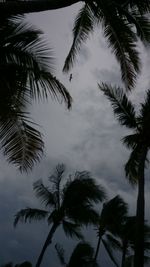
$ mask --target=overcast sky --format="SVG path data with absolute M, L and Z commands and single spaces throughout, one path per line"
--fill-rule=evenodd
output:
M 69 79 L 69 74 L 66 75 L 62 74 L 63 63 L 71 45 L 73 20 L 80 7 L 80 4 L 74 6 L 56 11 L 45 12 L 29 15 L 26 19 L 45 32 L 44 37 L 53 51 L 56 59 L 56 76 L 63 82 L 70 92 L 73 98 L 73 103 L 72 110 L 68 111 L 63 104 L 61 105 L 49 99 L 47 103 L 37 104 L 33 105 L 32 115 L 36 122 L 41 125 L 40 130 L 43 134 L 45 143 L 45 154 L 40 163 L 34 167 L 33 172 L 26 174 L 21 174 L 15 170 L 14 166 L 9 165 L 3 155 L 0 155 L 0 226 L 0 263 L 4 263 L 10 261 L 17 263 L 29 260 L 34 264 L 37 257 L 48 232 L 48 228 L 46 223 L 40 223 L 20 225 L 14 230 L 13 223 L 14 214 L 20 209 L 28 206 L 35 207 L 41 207 L 40 204 L 33 195 L 32 186 L 33 182 L 41 178 L 46 181 L 48 176 L 52 173 L 53 169 L 57 163 L 65 163 L 67 167 L 67 172 L 72 173 L 77 170 L 86 170 L 90 171 L 97 181 L 105 187 L 110 198 L 119 193 L 129 204 L 131 214 L 135 214 L 136 190 L 132 188 L 125 179 L 124 170 L 124 165 L 128 157 L 129 153 L 121 143 L 121 138 L 129 132 L 125 129 L 120 127 L 114 117 L 109 103 L 98 89 L 97 83 L 104 82 L 121 85 L 119 66 L 107 45 L 99 28 L 82 49 L 76 65 L 71 72 L 74 76 L 70 84 Z M 142 46 L 140 49 L 144 66 L 136 88 L 132 94 L 131 97 L 135 104 L 143 101 L 145 90 L 149 88 L 149 70 L 150 60 L 148 56 L 148 52 Z M 73 241 L 66 239 L 60 229 L 55 236 L 54 244 L 58 241 L 63 244 L 68 257 L 77 241 Z M 47 253 L 42 266 L 50 266 L 55 267 L 59 265 L 54 247 L 48 249 Z M 106 259 L 105 254 L 100 253 L 99 259 L 102 267 L 110 267 L 113 265 Z M 88 230 L 85 235 L 89 241 L 94 242 L 97 235 Z M 146 193 L 147 204 L 149 200 L 148 192 L 149 185 L 147 180 Z M 149 218 L 148 204 L 145 215 Z

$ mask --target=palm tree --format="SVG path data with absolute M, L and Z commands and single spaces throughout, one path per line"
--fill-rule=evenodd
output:
M 96 222 L 98 218 L 98 214 L 93 208 L 93 204 L 105 199 L 105 194 L 104 190 L 101 186 L 96 184 L 90 173 L 85 171 L 81 172 L 76 172 L 74 176 L 70 176 L 64 186 L 63 184 L 63 180 L 65 168 L 64 165 L 57 165 L 55 172 L 49 179 L 50 183 L 52 183 L 52 187 L 46 187 L 41 181 L 35 182 L 33 188 L 37 197 L 41 199 L 43 204 L 50 209 L 43 210 L 39 209 L 27 208 L 23 209 L 16 214 L 14 224 L 16 226 L 18 222 L 24 222 L 44 219 L 47 218 L 48 225 L 51 225 L 51 228 L 49 232 L 36 264 L 36 267 L 39 267 L 41 263 L 46 250 L 52 241 L 53 235 L 61 224 L 66 235 L 73 237 L 82 238 L 80 230 L 80 226 L 85 225 L 91 224 Z
M 133 266 L 134 253 L 135 241 L 136 234 L 135 231 L 136 221 L 136 217 L 134 216 L 127 216 L 124 221 L 122 225 L 120 225 L 119 230 L 120 247 L 122 248 L 122 258 L 121 267 L 125 267 L 129 265 L 130 267 Z M 150 251 L 150 230 L 149 226 L 145 223 L 144 228 L 144 263 L 150 261 L 150 257 L 148 255 Z
M 63 247 L 59 244 L 57 244 L 55 245 L 55 249 L 56 249 L 59 260 L 62 266 L 69 267 L 74 267 L 78 266 L 82 267 L 89 266 L 89 267 L 93 266 L 94 250 L 92 246 L 88 243 L 84 241 L 84 242 L 82 241 L 77 244 L 72 253 L 68 262 L 68 264 L 65 259 L 64 251 Z M 94 266 L 98 266 L 97 261 L 94 265 Z
M 36 128 L 36 124 L 30 119 L 30 115 L 27 109 L 32 103 L 33 100 L 45 99 L 50 95 L 61 102 L 63 100 L 69 109 L 70 108 L 72 99 L 64 86 L 54 77 L 53 72 L 54 68 L 53 59 L 49 50 L 42 38 L 42 32 L 30 26 L 22 21 L 23 16 L 13 18 L 0 20 L 0 70 L 1 74 L 0 85 L 1 92 L 0 105 L 0 136 L 1 146 L 9 162 L 16 164 L 22 172 L 23 171 L 32 168 L 33 164 L 39 160 L 43 152 L 43 148 L 44 146 L 40 132 Z
M 121 67 L 122 79 L 124 82 L 127 89 L 131 89 L 135 85 L 136 77 L 140 70 L 140 61 L 138 52 L 136 48 L 139 39 L 144 43 L 150 42 L 150 27 L 149 16 L 146 15 L 150 10 L 150 4 L 148 0 L 125 0 L 121 1 L 117 0 L 89 0 L 84 3 L 75 20 L 73 31 L 73 42 L 69 53 L 66 59 L 64 67 L 64 71 L 69 71 L 73 65 L 77 54 L 79 51 L 83 42 L 87 39 L 90 33 L 92 33 L 96 26 L 102 25 L 104 35 L 107 40 Z M 59 1 L 53 0 L 45 1 L 41 1 L 28 1 L 28 5 L 24 2 L 19 2 L 13 1 L 13 3 L 9 2 L 0 4 L 0 10 L 7 15 L 11 14 L 35 12 L 66 7 L 81 1 L 77 0 L 65 0 Z
M 109 256 L 113 262 L 117 267 L 119 266 L 113 255 L 113 252 L 111 248 L 112 243 L 112 239 L 115 239 L 115 244 L 117 244 L 118 242 L 118 247 L 116 246 L 117 248 L 121 248 L 119 247 L 119 243 L 117 240 L 115 237 L 117 234 L 121 224 L 122 224 L 124 220 L 127 213 L 127 205 L 120 196 L 117 195 L 117 196 L 108 201 L 109 202 L 104 203 L 101 213 L 99 216 L 99 220 L 97 226 L 98 239 L 97 243 L 96 250 L 94 257 L 94 262 L 96 262 L 98 255 L 100 247 L 101 242 L 102 242 Z
M 138 114 L 136 115 L 134 106 L 124 93 L 122 88 L 118 88 L 109 86 L 104 84 L 98 86 L 110 101 L 112 105 L 114 113 L 116 117 L 121 125 L 125 126 L 131 130 L 132 129 L 133 133 L 123 138 L 123 142 L 128 148 L 132 150 L 128 161 L 125 166 L 126 177 L 128 178 L 130 183 L 139 185 L 138 186 L 137 208 L 136 215 L 136 233 L 135 248 L 134 267 L 144 267 L 144 225 L 145 209 L 144 190 L 145 178 L 144 171 L 148 153 L 150 146 L 150 130 L 149 126 L 150 122 L 150 90 L 147 91 L 146 98 L 143 104 L 140 105 L 140 109 Z

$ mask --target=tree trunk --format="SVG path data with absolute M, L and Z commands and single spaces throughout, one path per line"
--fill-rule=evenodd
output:
M 26 13 L 38 12 L 42 11 L 53 10 L 62 8 L 70 6 L 78 2 L 82 2 L 84 0 L 33 0 L 21 1 L 11 0 L 7 2 L 7 0 L 5 1 L 0 3 L 0 14 L 4 15 L 14 15 Z
M 144 190 L 144 185 L 145 181 L 144 180 L 144 175 L 145 163 L 147 152 L 147 150 L 144 146 L 140 161 L 142 163 L 139 165 L 138 174 L 138 194 L 137 203 L 136 220 L 135 239 L 135 248 L 134 263 L 134 267 L 144 267 L 144 227 L 145 209 Z
M 124 241 L 123 246 L 122 256 L 121 267 L 125 267 L 125 261 L 127 249 L 127 241 Z
M 102 236 L 103 235 L 99 234 L 98 239 L 96 250 L 94 258 L 94 265 L 92 266 L 96 266 L 95 265 L 97 258 L 99 252 L 100 246 Z
M 39 256 L 37 262 L 35 266 L 38 267 L 40 266 L 43 259 L 43 257 L 47 248 L 51 242 L 52 240 L 52 238 L 58 226 L 58 224 L 53 224 L 49 233 L 43 247 Z

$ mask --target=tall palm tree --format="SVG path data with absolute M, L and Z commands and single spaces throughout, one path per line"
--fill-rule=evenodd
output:
M 69 267 L 74 267 L 78 266 L 82 267 L 89 266 L 89 267 L 93 266 L 94 250 L 92 246 L 88 243 L 84 241 L 84 242 L 82 241 L 77 244 L 72 253 L 68 262 L 67 264 L 64 253 L 64 251 L 63 247 L 59 244 L 58 243 L 55 245 L 55 249 L 56 249 L 59 260 L 62 266 Z M 94 266 L 98 266 L 97 261 L 96 263 L 95 261 Z
M 37 197 L 41 199 L 43 204 L 45 204 L 46 210 L 27 208 L 23 209 L 16 214 L 14 224 L 16 226 L 18 222 L 24 222 L 44 219 L 47 218 L 48 225 L 51 225 L 51 227 L 36 264 L 36 267 L 39 267 L 41 263 L 46 250 L 52 241 L 53 235 L 61 224 L 66 235 L 73 237 L 81 238 L 82 236 L 80 232 L 80 226 L 85 225 L 91 224 L 96 222 L 98 218 L 98 213 L 93 209 L 93 204 L 105 199 L 105 194 L 104 190 L 101 186 L 96 184 L 90 173 L 85 171 L 81 172 L 76 172 L 74 176 L 69 176 L 69 177 L 64 186 L 63 181 L 65 168 L 64 165 L 57 165 L 55 173 L 49 178 L 50 183 L 50 187 L 46 187 L 41 181 L 36 182 L 33 187 Z
M 139 113 L 136 114 L 134 106 L 131 102 L 127 97 L 122 88 L 113 87 L 103 84 L 98 86 L 110 101 L 115 115 L 120 124 L 128 128 L 133 131 L 133 133 L 123 138 L 123 142 L 128 148 L 132 150 L 128 161 L 125 166 L 126 177 L 128 178 L 130 183 L 139 185 L 138 186 L 137 208 L 136 215 L 136 233 L 135 248 L 134 267 L 144 267 L 144 225 L 145 209 L 144 190 L 145 178 L 144 171 L 150 145 L 150 94 L 150 90 L 147 91 L 146 97 L 144 103 L 141 103 Z
M 13 18 L 8 19 L 0 19 L 0 71 L 1 75 L 0 84 L 1 95 L 0 100 L 0 136 L 1 146 L 9 162 L 11 162 L 17 165 L 21 171 L 27 170 L 33 166 L 34 162 L 38 161 L 43 153 L 43 146 L 44 146 L 40 132 L 36 128 L 36 124 L 31 121 L 28 109 L 29 105 L 31 105 L 33 100 L 46 99 L 50 94 L 54 99 L 63 100 L 69 109 L 70 108 L 72 99 L 65 87 L 59 82 L 53 74 L 54 70 L 53 58 L 45 42 L 42 38 L 42 32 L 23 22 L 23 16 Z
M 109 202 L 104 203 L 101 213 L 99 216 L 99 220 L 97 226 L 98 239 L 95 253 L 94 258 L 94 262 L 96 262 L 98 255 L 100 247 L 101 242 L 102 242 L 109 256 L 113 262 L 117 267 L 119 266 L 114 256 L 113 257 L 113 252 L 111 248 L 112 242 L 110 245 L 110 237 L 112 237 L 116 240 L 115 244 L 117 241 L 115 238 L 115 234 L 116 236 L 121 225 L 125 219 L 127 212 L 127 205 L 120 196 L 117 195 L 117 196 L 108 201 Z M 110 235 L 111 232 L 111 236 Z
M 146 15 L 150 10 L 150 4 L 148 0 L 125 0 L 121 1 L 117 0 L 86 0 L 83 4 L 75 20 L 73 31 L 73 42 L 69 53 L 66 59 L 64 67 L 64 71 L 69 71 L 73 65 L 76 55 L 79 51 L 82 44 L 93 31 L 96 26 L 102 26 L 106 38 L 121 67 L 122 77 L 123 80 L 127 89 L 131 89 L 135 85 L 136 76 L 140 70 L 140 61 L 138 52 L 136 48 L 139 38 L 143 43 L 150 42 L 150 25 L 149 16 Z M 59 8 L 68 6 L 81 1 L 77 0 L 64 0 L 58 1 L 54 0 L 44 1 L 37 1 L 28 1 L 28 5 L 20 1 L 19 3 L 15 1 L 1 4 L 0 9 L 6 14 L 12 14 L 34 12 Z

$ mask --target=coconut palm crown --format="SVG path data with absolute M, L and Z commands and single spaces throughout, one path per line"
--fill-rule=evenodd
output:
M 123 138 L 123 142 L 131 151 L 129 159 L 125 166 L 126 176 L 131 184 L 137 184 L 138 186 L 137 210 L 136 215 L 136 229 L 135 252 L 135 258 L 134 267 L 144 267 L 144 227 L 145 207 L 144 194 L 145 174 L 144 176 L 145 165 L 147 161 L 148 152 L 150 148 L 150 90 L 147 91 L 145 101 L 140 106 L 139 112 L 136 113 L 135 107 L 132 103 L 127 97 L 122 88 L 118 87 L 112 87 L 111 85 L 103 84 L 98 86 L 110 101 L 115 115 L 120 124 L 130 129 L 133 133 Z
M 57 165 L 55 172 L 49 179 L 50 183 L 50 187 L 45 186 L 42 181 L 38 181 L 34 184 L 33 188 L 35 192 L 37 197 L 42 201 L 46 208 L 45 210 L 41 209 L 26 208 L 21 210 L 16 214 L 14 223 L 15 227 L 19 222 L 29 222 L 39 220 L 47 219 L 48 225 L 51 225 L 50 231 L 45 242 L 40 255 L 37 262 L 36 267 L 39 267 L 43 258 L 45 252 L 47 248 L 52 241 L 53 236 L 58 227 L 59 227 L 61 224 L 66 235 L 71 237 L 82 238 L 80 228 L 82 225 L 86 225 L 96 223 L 98 219 L 98 215 L 93 206 L 94 203 L 97 203 L 105 199 L 106 194 L 103 188 L 95 182 L 90 173 L 85 171 L 81 172 L 76 172 L 74 176 L 69 176 L 69 178 L 64 185 L 63 181 L 65 168 L 64 165 Z
M 1 148 L 3 151 L 9 162 L 13 163 L 22 171 L 26 171 L 32 168 L 35 162 L 39 161 L 43 152 L 44 145 L 41 134 L 37 129 L 37 126 L 30 118 L 29 108 L 33 101 L 45 99 L 49 96 L 62 102 L 63 101 L 69 109 L 72 101 L 71 97 L 65 87 L 58 81 L 54 75 L 54 60 L 52 55 L 52 51 L 48 49 L 46 44 L 42 37 L 42 32 L 29 25 L 23 21 L 23 16 L 19 16 L 6 19 L 0 19 L 0 69 L 1 73 L 0 86 L 1 95 L 0 102 L 0 136 Z
M 99 216 L 99 220 L 97 224 L 97 238 L 98 236 L 96 249 L 94 257 L 94 262 L 96 262 L 100 248 L 101 241 L 108 254 L 115 266 L 119 267 L 119 265 L 113 254 L 113 250 L 112 247 L 114 248 L 120 249 L 120 246 L 118 241 L 116 237 L 118 233 L 120 226 L 124 221 L 127 214 L 127 205 L 122 198 L 118 195 L 103 204 L 103 207 Z M 116 245 L 112 246 L 112 243 Z M 117 247 L 116 243 L 117 244 L 119 245 Z

